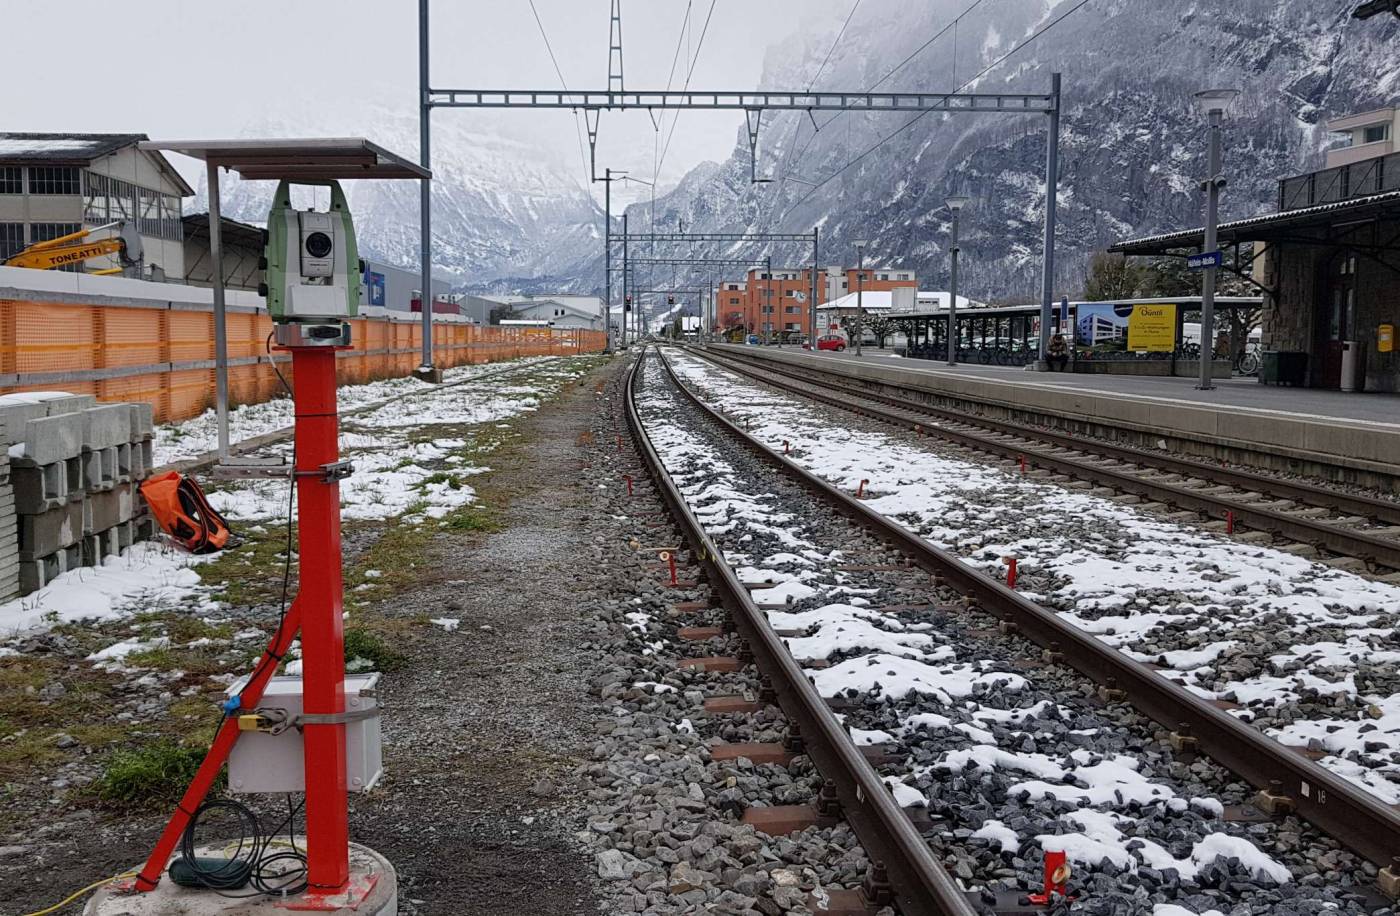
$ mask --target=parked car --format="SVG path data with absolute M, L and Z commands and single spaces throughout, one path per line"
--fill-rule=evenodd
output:
M 817 343 L 817 350 L 844 351 L 847 346 L 846 338 L 839 335 L 827 335 L 818 338 Z

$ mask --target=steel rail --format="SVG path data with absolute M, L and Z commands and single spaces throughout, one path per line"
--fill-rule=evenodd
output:
M 1134 708 L 1178 735 L 1193 736 L 1201 752 L 1256 787 L 1286 794 L 1298 815 L 1376 865 L 1388 868 L 1400 851 L 1400 813 L 1367 792 L 1231 716 L 1013 590 L 874 510 L 755 439 L 692 392 L 671 372 L 682 392 L 742 444 L 876 535 L 910 556 L 922 567 L 1010 624 L 1033 642 L 1099 684 L 1123 691 Z
M 944 437 L 959 444 L 1011 458 L 1025 457 L 1029 463 L 1075 477 L 1083 478 L 1156 501 L 1220 518 L 1228 511 L 1238 524 L 1393 569 L 1400 569 L 1400 542 L 1359 530 L 1252 505 L 1221 495 L 1216 495 L 1060 456 L 1036 447 L 1003 443 L 992 438 L 928 423 L 924 416 L 989 427 L 994 423 L 922 405 L 912 405 L 887 396 L 850 388 L 842 398 L 800 388 L 783 378 L 796 378 L 805 385 L 842 390 L 840 385 L 804 379 L 763 364 L 762 371 L 777 378 L 762 376 L 746 361 L 726 354 L 722 357 L 704 351 L 703 357 L 761 382 L 868 417 Z M 1089 452 L 1098 444 L 1071 438 L 1071 448 Z M 851 401 L 851 397 L 889 404 L 893 410 Z M 1252 489 L 1264 487 L 1269 478 L 1260 478 Z
M 892 396 L 864 390 L 854 383 L 865 382 L 912 393 L 932 393 L 887 382 L 858 379 L 823 367 L 800 367 L 784 365 L 777 372 L 797 378 L 791 369 L 835 379 L 828 386 L 846 388 L 863 396 L 899 406 L 906 406 L 951 420 L 965 422 L 1007 434 L 1042 440 L 1063 447 L 1100 455 L 1176 473 L 1182 473 L 1249 490 L 1256 490 L 1287 499 L 1400 525 L 1400 502 L 1337 490 L 1332 488 L 1215 465 L 1184 456 L 1166 455 L 1096 439 L 1085 439 L 1021 423 L 985 417 L 923 402 L 909 403 Z M 722 356 L 736 360 L 748 359 L 771 367 L 777 364 L 744 354 L 726 352 Z
M 708 581 L 719 594 L 760 669 L 770 678 L 782 709 L 801 736 L 804 750 L 825 778 L 834 780 L 843 816 L 851 826 L 873 863 L 883 865 L 905 916 L 975 916 L 975 909 L 937 860 L 892 795 L 779 638 L 688 505 L 647 434 L 636 404 L 638 383 L 646 357 L 645 351 L 630 369 L 626 381 L 626 418 L 651 477 L 708 574 Z

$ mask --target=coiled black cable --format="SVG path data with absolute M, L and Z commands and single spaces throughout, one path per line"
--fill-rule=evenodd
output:
M 245 804 L 229 799 L 206 800 L 191 816 L 181 837 L 180 852 L 183 865 L 190 875 L 206 888 L 228 898 L 246 898 L 260 896 L 295 896 L 308 888 L 306 855 L 296 846 L 293 826 L 302 804 L 294 804 L 288 794 L 288 815 L 274 830 L 264 836 L 258 815 Z M 206 867 L 197 855 L 197 833 L 201 818 L 209 811 L 231 812 L 239 827 L 238 839 L 230 843 L 233 850 L 214 867 Z M 270 851 L 285 828 L 288 840 L 288 847 Z M 249 884 L 254 890 L 250 893 L 228 893 Z

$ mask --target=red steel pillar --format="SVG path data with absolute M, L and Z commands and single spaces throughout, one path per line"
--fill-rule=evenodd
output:
M 292 346 L 291 350 L 295 409 L 295 465 L 298 507 L 299 577 L 298 601 L 301 611 L 304 715 L 310 716 L 338 716 L 344 713 L 343 597 L 339 483 L 325 468 L 339 462 L 336 378 L 336 352 L 341 346 Z M 345 725 L 341 724 L 307 724 L 303 727 L 307 834 L 308 878 L 311 893 L 330 894 L 344 891 L 349 876 Z

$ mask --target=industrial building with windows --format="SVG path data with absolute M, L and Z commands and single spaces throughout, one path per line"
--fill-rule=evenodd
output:
M 185 270 L 181 199 L 195 193 L 162 154 L 137 148 L 145 134 L 0 133 L 0 259 L 8 258 L 33 244 L 112 223 L 134 224 L 142 242 L 141 261 L 125 272 L 149 279 L 183 279 Z M 62 269 L 95 270 L 122 267 L 111 255 Z

